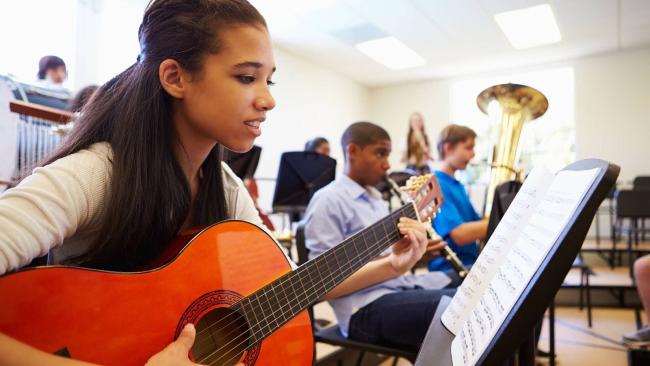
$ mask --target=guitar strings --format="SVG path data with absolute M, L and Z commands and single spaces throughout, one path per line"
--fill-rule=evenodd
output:
M 395 225 L 393 218 L 395 216 L 407 216 L 411 213 L 407 209 L 413 207 L 410 205 L 406 205 L 388 216 L 372 225 L 371 227 L 376 224 L 381 223 L 383 227 L 385 222 L 390 218 L 390 224 Z M 229 317 L 236 317 L 236 314 L 232 313 L 216 322 L 198 333 L 200 335 L 206 332 L 211 328 L 217 326 Z M 354 235 L 347 240 L 353 241 L 362 237 L 365 230 Z M 369 250 L 373 250 L 376 248 L 372 246 L 366 246 L 366 249 L 360 253 L 357 254 L 357 256 L 366 255 Z M 376 239 L 377 242 L 380 242 L 381 240 L 390 239 L 390 236 L 395 234 L 398 231 L 394 231 L 387 235 L 386 235 L 381 239 Z M 326 256 L 321 255 L 313 260 L 321 262 L 330 259 Z M 308 290 L 312 290 L 318 284 L 314 283 L 309 289 L 303 289 L 304 295 L 307 295 Z M 280 311 L 281 311 L 285 308 L 281 307 L 278 309 L 273 311 L 270 315 L 274 315 Z M 238 320 L 235 318 L 235 319 L 222 328 L 225 328 L 235 323 Z M 214 343 L 205 338 L 205 341 L 201 342 L 201 346 L 205 346 L 205 343 Z M 287 278 L 281 279 L 278 285 L 282 284 L 288 280 L 288 275 Z M 243 308 L 243 299 L 237 303 L 233 304 L 233 307 L 237 305 L 242 304 Z M 261 321 L 257 321 L 257 316 L 256 319 L 256 323 L 253 323 L 253 325 L 258 325 L 262 323 Z M 337 246 L 334 250 L 343 250 L 342 246 Z M 268 316 L 261 319 L 263 320 L 269 318 Z M 229 335 L 233 333 L 234 331 L 227 334 Z M 302 268 L 307 268 L 302 266 L 298 271 Z M 363 239 L 365 243 L 365 238 L 363 238 Z M 321 288 L 318 290 L 322 290 L 322 286 Z M 302 269 L 305 271 L 307 269 Z
M 391 234 L 389 234 L 376 242 L 375 244 L 367 247 L 363 254 L 359 255 L 356 259 L 355 265 L 366 260 L 361 257 L 368 255 L 370 251 L 377 249 L 387 244 L 392 241 Z M 243 333 L 236 337 L 232 340 L 226 344 L 217 349 L 210 354 L 198 361 L 200 362 L 204 362 L 215 354 L 222 350 L 230 344 L 239 338 L 246 335 Z M 235 349 L 245 343 L 252 338 L 263 332 L 260 327 L 260 331 L 255 332 L 231 349 Z M 271 315 L 275 315 L 278 311 L 282 311 L 286 306 L 281 306 L 278 310 L 274 311 Z M 335 278 L 333 277 L 333 273 L 328 273 L 332 282 L 335 282 Z M 318 290 L 322 290 L 327 284 L 322 284 Z M 214 361 L 218 361 L 224 356 L 221 356 Z M 353 266 L 348 264 L 348 270 Z M 318 283 L 312 286 L 310 290 L 318 284 Z M 258 325 L 262 322 L 258 322 L 254 325 Z M 405 207 L 412 207 L 412 204 Z M 235 332 L 233 330 L 229 335 Z M 380 222 L 383 224 L 384 219 Z M 291 303 L 287 305 L 291 307 Z M 226 352 L 225 356 L 226 355 L 230 352 Z
M 210 362 L 209 365 L 213 365 L 217 362 L 223 357 L 228 355 L 231 351 L 235 349 L 261 333 L 264 333 L 260 327 L 260 330 L 256 332 L 249 336 L 226 352 L 221 356 L 213 361 Z M 198 362 L 202 363 L 206 361 L 211 357 L 218 353 L 222 350 L 241 337 L 247 335 L 244 333 L 240 334 L 227 343 L 215 350 L 211 353 L 198 361 Z M 379 247 L 387 244 L 391 241 L 389 237 L 386 237 L 387 241 L 377 243 L 374 248 L 370 246 L 365 252 L 368 252 Z M 359 258 L 366 255 L 369 253 L 365 253 L 362 255 L 360 255 L 355 265 L 365 260 Z M 227 360 L 224 362 L 228 362 L 238 356 L 236 355 Z M 329 273 L 330 279 L 335 280 L 333 277 L 333 273 Z M 284 305 L 279 308 L 280 311 L 284 309 Z M 275 310 L 271 315 L 273 315 L 279 311 Z M 326 286 L 322 285 L 319 289 L 320 290 Z M 227 334 L 230 335 L 236 331 L 234 331 Z M 258 326 L 261 322 L 256 323 Z M 318 284 L 314 284 L 313 288 Z
M 392 214 L 390 216 L 404 216 L 404 212 L 407 216 L 415 212 L 405 212 L 409 208 L 413 209 L 414 207 L 411 205 L 406 205 L 400 209 Z M 365 251 L 359 254 L 362 255 L 367 255 L 369 251 L 373 250 L 388 243 L 383 243 L 378 239 L 375 246 L 367 246 Z M 260 327 L 260 331 L 253 333 L 254 334 L 245 340 L 246 341 L 260 333 L 264 333 Z M 229 342 L 212 353 L 217 352 L 234 341 L 233 339 Z M 274 315 L 278 312 L 283 310 L 285 306 L 281 306 L 279 310 L 274 311 L 269 315 Z M 382 240 L 389 239 L 390 241 L 390 233 L 388 236 L 384 236 Z M 383 224 L 384 223 L 388 217 L 377 222 Z M 361 233 L 358 235 L 354 235 L 352 239 L 359 237 Z M 313 284 L 310 290 L 314 288 L 317 284 Z M 258 325 L 262 322 L 257 322 L 252 325 Z M 391 224 L 395 225 L 395 221 L 391 220 Z M 331 272 L 329 276 L 333 279 Z M 211 357 L 209 355 L 204 359 Z M 325 286 L 321 286 L 321 290 Z M 242 337 L 241 335 L 236 338 Z M 391 233 L 395 235 L 395 232 Z M 398 237 L 395 239 L 399 239 L 399 235 Z M 267 316 L 265 319 L 270 317 Z M 305 295 L 307 292 L 305 290 Z M 233 333 L 232 331 L 229 335 Z
M 407 209 L 414 206 L 407 204 L 384 218 L 371 225 L 371 227 L 384 221 L 394 216 L 405 216 L 410 217 Z M 230 317 L 236 317 L 236 314 L 232 313 L 223 318 L 200 331 L 196 336 L 199 336 L 206 332 L 211 328 L 217 326 Z M 367 230 L 364 230 L 359 232 L 344 241 L 353 241 L 363 237 L 363 233 Z M 330 259 L 322 255 L 313 260 L 312 266 L 317 264 L 314 262 L 321 262 Z M 278 286 L 286 283 L 289 279 L 289 275 L 294 272 L 288 272 L 278 284 Z M 244 298 L 231 306 L 232 307 L 241 304 L 243 305 Z M 237 319 L 235 319 L 223 327 L 231 326 Z M 296 271 L 306 271 L 305 267 L 299 267 Z M 264 286 L 263 288 L 248 296 L 247 298 L 264 289 Z M 339 250 L 343 247 L 339 245 L 333 250 Z M 392 219 L 390 223 L 394 223 Z

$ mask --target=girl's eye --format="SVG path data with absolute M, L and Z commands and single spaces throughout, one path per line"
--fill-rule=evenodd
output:
M 268 86 L 272 86 L 276 85 L 276 83 L 270 80 L 267 80 L 267 84 Z
M 236 77 L 239 81 L 245 84 L 250 84 L 254 82 L 255 82 L 256 78 L 254 76 L 244 75 L 240 75 Z

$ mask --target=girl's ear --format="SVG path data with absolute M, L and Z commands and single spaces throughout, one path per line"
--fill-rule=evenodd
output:
M 181 99 L 183 98 L 185 90 L 185 84 L 187 81 L 180 65 L 176 60 L 170 59 L 166 59 L 159 64 L 159 80 L 164 90 L 173 97 Z

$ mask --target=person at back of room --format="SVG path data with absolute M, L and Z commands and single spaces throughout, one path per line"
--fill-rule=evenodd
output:
M 421 113 L 415 112 L 409 116 L 409 126 L 406 141 L 402 153 L 402 163 L 406 163 L 406 171 L 416 175 L 426 174 L 430 172 L 429 163 L 433 161 L 433 160 L 430 154 L 430 146 L 428 137 L 425 131 L 424 119 Z
M 320 154 L 330 156 L 330 145 L 328 140 L 322 137 L 317 137 L 310 140 L 305 144 L 305 151 L 315 152 Z
M 60 57 L 52 55 L 42 57 L 39 61 L 39 68 L 37 74 L 37 79 L 49 87 L 62 88 L 68 74 L 66 64 Z

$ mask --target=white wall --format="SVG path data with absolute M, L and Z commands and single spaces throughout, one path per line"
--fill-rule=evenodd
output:
M 277 69 L 273 79 L 278 84 L 272 87 L 272 92 L 276 102 L 276 108 L 267 114 L 267 120 L 262 126 L 262 135 L 255 143 L 263 148 L 260 162 L 256 174 L 258 178 L 276 177 L 281 152 L 303 150 L 306 141 L 316 136 L 322 136 L 329 140 L 332 148 L 332 156 L 338 160 L 338 175 L 343 167 L 342 152 L 339 142 L 341 134 L 350 123 L 360 120 L 367 120 L 369 115 L 368 100 L 369 96 L 367 88 L 332 71 L 315 65 L 295 55 L 276 48 L 275 53 Z M 259 179 L 260 197 L 260 205 L 264 208 L 270 209 L 274 185 Z
M 578 158 L 599 157 L 613 162 L 621 166 L 620 180 L 626 182 L 638 175 L 650 175 L 650 47 L 641 49 L 633 50 L 583 59 L 575 62 L 576 100 L 576 145 Z
M 539 70 L 567 66 L 573 67 L 575 78 L 575 107 L 576 153 L 578 159 L 593 157 L 609 160 L 621 166 L 621 180 L 628 181 L 637 175 L 650 174 L 650 108 L 650 47 L 641 49 L 631 50 L 595 56 L 578 60 L 534 67 L 521 71 Z M 407 119 L 410 112 L 416 110 L 423 112 L 428 133 L 434 141 L 439 129 L 448 123 L 461 121 L 450 121 L 450 98 L 449 87 L 456 79 L 444 79 L 402 84 L 370 90 L 370 101 L 371 119 L 386 127 L 395 141 L 405 135 L 407 130 Z M 398 163 L 398 154 L 393 154 L 392 163 Z M 477 108 L 475 104 L 467 108 Z
M 78 0 L 76 6 L 76 15 L 75 48 L 76 46 L 75 63 L 76 67 L 70 70 L 71 75 L 75 83 L 69 87 L 75 92 L 88 85 L 94 84 L 98 84 L 107 80 L 98 81 L 97 65 L 102 61 L 99 53 L 101 29 L 97 26 L 102 22 L 104 9 L 103 4 L 100 0 L 84 1 Z
M 0 73 L 10 73 L 19 79 L 31 82 L 36 80 L 40 57 L 47 55 L 55 55 L 61 57 L 66 64 L 69 75 L 69 79 L 64 85 L 71 88 L 74 83 L 76 66 L 75 51 L 77 37 L 75 30 L 78 18 L 76 12 L 77 0 L 61 0 L 57 1 L 37 0 L 22 0 L 18 1 L 3 1 L 0 25 L 0 39 L 2 47 L 2 57 L 0 57 Z

